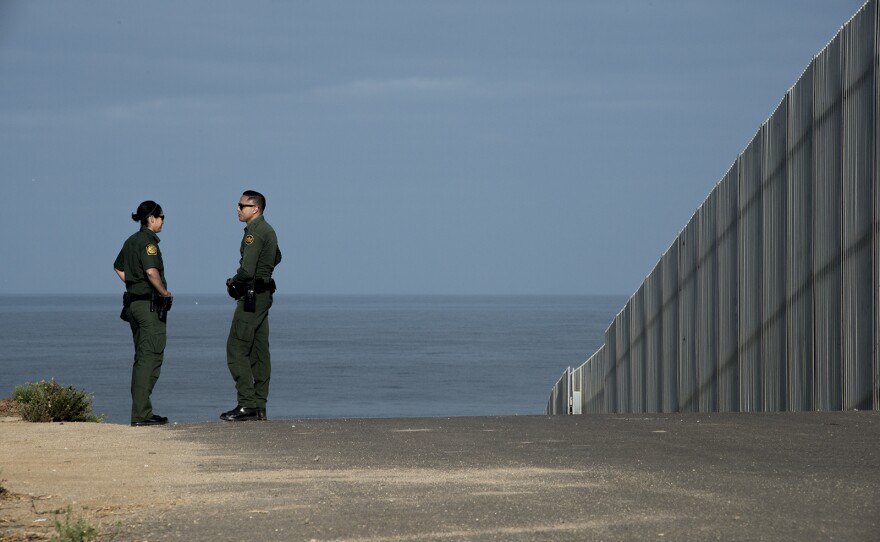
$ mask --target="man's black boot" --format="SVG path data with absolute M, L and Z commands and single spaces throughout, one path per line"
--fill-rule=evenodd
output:
M 153 415 L 152 417 L 146 420 L 139 421 L 130 423 L 134 427 L 151 426 L 160 425 L 164 425 L 168 423 L 168 418 L 163 416 Z
M 220 419 L 227 421 L 246 421 L 259 419 L 258 414 L 258 408 L 250 408 L 239 406 L 237 407 L 220 415 Z

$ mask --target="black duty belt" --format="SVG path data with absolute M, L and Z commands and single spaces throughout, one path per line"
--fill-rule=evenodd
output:
M 274 293 L 276 289 L 276 285 L 274 279 L 271 278 L 267 279 L 257 277 L 254 282 L 254 289 L 256 293 L 262 293 L 268 291 Z
M 151 301 L 152 293 L 140 294 L 134 294 L 128 293 L 128 302 L 139 301 Z

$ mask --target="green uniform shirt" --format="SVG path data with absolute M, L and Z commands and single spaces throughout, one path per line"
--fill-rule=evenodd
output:
M 274 268 L 282 259 L 281 253 L 278 248 L 276 233 L 263 216 L 259 216 L 246 226 L 240 248 L 241 257 L 240 266 L 232 279 L 238 283 L 248 283 L 257 277 L 265 279 L 271 278 Z
M 152 289 L 145 271 L 150 268 L 156 268 L 159 273 L 163 285 L 167 286 L 164 274 L 164 268 L 161 253 L 158 247 L 160 240 L 157 235 L 146 226 L 142 226 L 140 230 L 129 237 L 125 242 L 114 263 L 114 268 L 124 272 L 125 276 L 126 290 L 130 293 L 136 295 L 149 294 Z

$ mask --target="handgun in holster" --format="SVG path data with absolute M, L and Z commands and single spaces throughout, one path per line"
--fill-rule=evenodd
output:
M 156 312 L 159 320 L 164 323 L 167 319 L 167 314 L 171 307 L 173 300 L 171 297 L 162 297 L 154 290 L 152 293 L 150 300 L 150 312 Z

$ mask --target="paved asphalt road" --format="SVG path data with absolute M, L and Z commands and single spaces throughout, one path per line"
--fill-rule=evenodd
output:
M 834 413 L 617 415 L 318 420 L 187 424 L 172 427 L 176 438 L 208 445 L 213 453 L 198 465 L 207 478 L 201 494 L 231 494 L 235 497 L 171 507 L 146 520 L 139 535 L 153 540 L 221 541 L 326 540 L 388 541 L 677 540 L 880 540 L 880 412 Z

